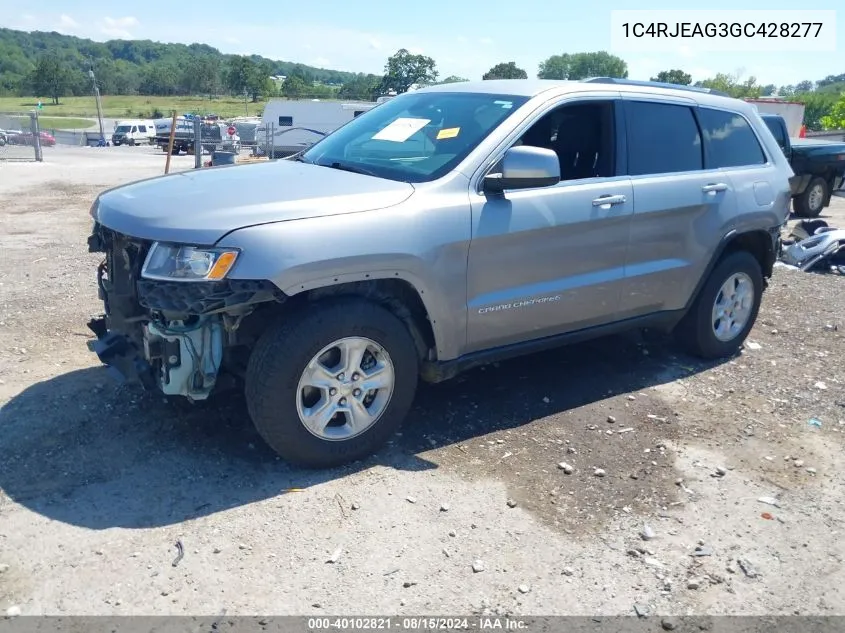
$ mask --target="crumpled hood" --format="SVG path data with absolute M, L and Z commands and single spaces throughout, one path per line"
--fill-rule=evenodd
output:
M 182 172 L 140 181 L 109 190 L 101 194 L 95 207 L 95 219 L 104 226 L 121 233 L 143 239 L 210 245 L 231 231 L 252 225 L 374 210 L 397 205 L 410 197 L 414 190 L 413 185 L 289 160 L 281 160 Z

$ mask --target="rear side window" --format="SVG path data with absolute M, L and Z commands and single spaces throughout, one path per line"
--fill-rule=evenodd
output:
M 699 117 L 708 153 L 708 168 L 719 168 L 760 165 L 766 163 L 766 157 L 753 130 L 747 120 L 739 114 L 706 108 L 699 108 Z
M 139 131 L 142 133 L 146 133 L 147 131 L 147 129 L 145 125 L 141 125 L 140 127 L 139 125 Z
M 703 169 L 703 162 L 701 136 L 692 110 L 687 106 L 639 101 L 633 101 L 625 103 L 627 126 L 629 175 L 660 174 L 699 170 Z
M 784 129 L 777 120 L 769 118 L 765 118 L 764 121 L 769 129 L 772 133 L 776 141 L 781 148 L 785 148 L 786 144 L 785 139 Z

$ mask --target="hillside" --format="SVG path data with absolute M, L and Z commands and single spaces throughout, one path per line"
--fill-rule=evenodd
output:
M 103 43 L 52 32 L 26 32 L 0 28 L 0 96 L 34 95 L 33 76 L 37 63 L 49 51 L 52 63 L 62 70 L 63 95 L 89 95 L 92 87 L 86 72 L 93 67 L 102 93 L 113 95 L 181 95 L 218 93 L 232 87 L 232 68 L 259 74 L 263 80 L 270 75 L 297 75 L 308 81 L 337 86 L 363 76 L 355 73 L 313 67 L 299 63 L 269 59 L 255 55 L 244 57 L 224 54 L 215 48 L 204 44 L 168 44 L 144 40 L 112 40 Z M 248 78 L 243 78 L 244 88 L 250 89 Z

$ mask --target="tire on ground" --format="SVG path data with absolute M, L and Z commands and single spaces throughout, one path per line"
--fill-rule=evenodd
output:
M 761 267 L 757 259 L 750 252 L 742 250 L 732 252 L 723 257 L 713 270 L 689 310 L 675 330 L 675 337 L 680 345 L 691 354 L 707 360 L 730 357 L 737 352 L 747 337 L 756 320 L 761 302 L 764 282 Z M 712 312 L 714 304 L 723 284 L 735 273 L 745 273 L 753 282 L 753 306 L 747 322 L 741 331 L 731 340 L 723 341 L 716 337 L 713 326 Z
M 797 216 L 805 218 L 814 218 L 819 216 L 823 209 L 829 194 L 827 181 L 821 177 L 814 177 L 810 182 L 804 192 L 793 200 L 793 210 Z M 817 187 L 821 187 L 822 194 L 816 207 L 812 207 L 810 201 L 810 192 Z
M 323 300 L 284 318 L 264 332 L 251 353 L 246 374 L 245 389 L 248 411 L 259 434 L 274 451 L 289 463 L 311 468 L 324 468 L 338 466 L 370 456 L 382 447 L 401 425 L 412 405 L 418 382 L 419 361 L 415 344 L 404 323 L 386 309 L 360 298 L 350 297 Z M 305 367 L 321 349 L 337 340 L 352 336 L 366 337 L 380 344 L 390 357 L 394 367 L 395 381 L 392 397 L 381 417 L 366 431 L 348 440 L 325 440 L 314 435 L 301 422 L 297 409 L 298 396 L 297 387 Z

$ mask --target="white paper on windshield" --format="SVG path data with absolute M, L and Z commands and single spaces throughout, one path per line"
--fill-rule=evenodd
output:
M 373 140 L 383 140 L 397 142 L 404 142 L 431 121 L 427 119 L 402 117 L 395 120 L 372 137 Z

